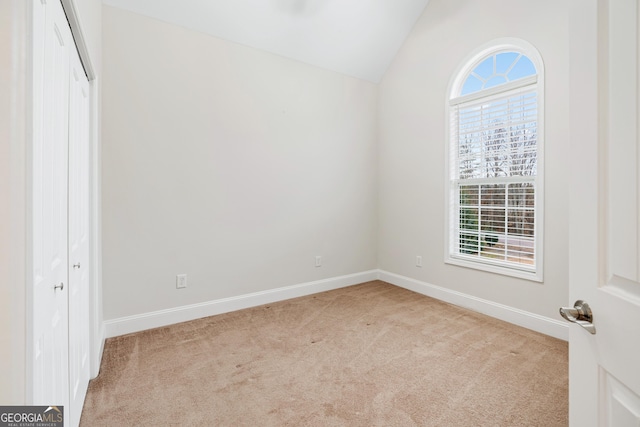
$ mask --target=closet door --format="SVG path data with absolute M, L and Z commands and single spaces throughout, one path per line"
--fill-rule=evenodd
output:
M 69 103 L 69 255 L 69 365 L 70 397 L 68 417 L 72 426 L 78 425 L 90 377 L 89 358 L 89 213 L 89 155 L 90 123 L 89 84 L 76 50 L 71 51 L 71 63 Z
M 65 425 L 78 426 L 90 376 L 89 359 L 89 178 L 90 107 L 89 86 L 60 0 L 42 0 L 34 3 L 33 14 L 33 121 L 32 240 L 33 286 L 32 363 L 33 404 L 65 406 Z
M 34 2 L 34 18 L 44 18 L 44 31 L 40 34 L 43 40 L 34 40 L 34 49 L 40 47 L 43 52 L 35 51 L 34 65 L 43 67 L 35 71 L 35 81 L 41 83 L 41 93 L 34 93 L 34 124 L 32 201 L 33 217 L 33 363 L 33 389 L 34 405 L 67 405 L 69 400 L 68 371 L 68 304 L 67 207 L 69 60 L 69 51 L 74 48 L 69 28 L 59 0 L 51 0 L 47 2 Z

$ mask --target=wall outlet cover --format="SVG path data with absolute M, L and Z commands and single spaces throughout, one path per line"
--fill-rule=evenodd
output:
M 187 274 L 178 274 L 176 277 L 176 288 L 179 289 L 186 288 L 187 286 Z

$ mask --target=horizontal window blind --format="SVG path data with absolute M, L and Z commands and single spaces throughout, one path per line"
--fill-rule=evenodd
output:
M 459 201 L 458 236 L 455 254 L 471 257 L 477 257 L 483 260 L 508 265 L 516 265 L 524 269 L 535 269 L 535 184 L 530 181 L 521 183 L 470 185 L 462 184 L 458 186 Z
M 452 148 L 450 169 L 452 185 L 452 211 L 455 217 L 452 222 L 451 254 L 455 256 L 508 267 L 534 271 L 536 264 L 535 226 L 536 220 L 537 128 L 538 104 L 536 83 L 522 87 L 460 103 L 452 101 L 450 109 Z
M 459 105 L 451 106 L 452 139 L 457 142 L 457 149 L 454 158 L 456 163 L 452 171 L 456 179 L 484 178 L 537 175 L 537 93 L 535 84 L 525 88 Z

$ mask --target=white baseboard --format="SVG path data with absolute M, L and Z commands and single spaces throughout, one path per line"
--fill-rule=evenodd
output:
M 568 323 L 504 305 L 492 301 L 486 300 L 410 278 L 381 270 L 379 270 L 378 279 L 406 289 L 458 306 L 465 308 L 547 335 L 563 340 L 568 341 L 569 337 L 569 327 Z
M 342 276 L 264 291 L 168 309 L 104 321 L 105 337 L 108 338 L 140 331 L 169 325 L 215 315 L 312 294 L 336 289 L 378 279 L 378 269 L 364 272 Z
M 369 271 L 248 294 L 152 312 L 104 321 L 104 337 L 108 338 L 126 334 L 229 312 L 345 287 L 378 279 L 403 288 L 520 326 L 560 339 L 567 341 L 569 336 L 569 326 L 564 322 L 452 290 L 382 270 Z

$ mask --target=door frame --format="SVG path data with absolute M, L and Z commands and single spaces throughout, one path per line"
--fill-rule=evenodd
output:
M 594 301 L 596 285 L 592 281 L 599 275 L 600 267 L 599 241 L 601 236 L 594 240 L 593 233 L 584 233 L 585 228 L 601 233 L 602 214 L 599 210 L 600 186 L 600 119 L 599 78 L 601 78 L 599 66 L 599 15 L 603 0 L 571 0 L 569 6 L 569 63 L 570 109 L 569 121 L 571 154 L 570 194 L 569 251 L 570 282 L 565 306 L 571 307 L 576 300 Z M 598 374 L 593 354 L 578 354 L 575 346 L 569 345 L 569 422 L 570 426 L 591 425 L 598 419 L 598 398 L 594 395 L 587 403 L 578 390 L 598 390 Z M 583 341 L 585 346 L 589 346 L 590 335 L 573 323 L 570 327 L 570 342 Z M 589 259 L 575 255 L 589 253 Z M 596 194 L 584 188 L 599 189 Z M 575 284 L 586 283 L 578 289 Z

